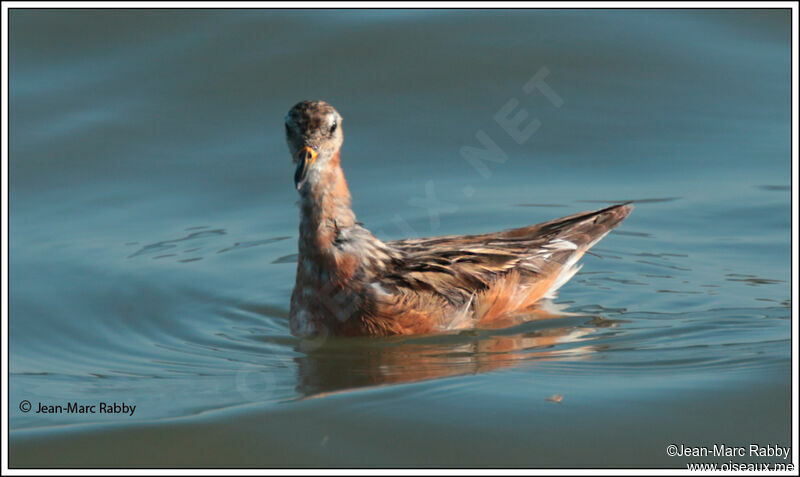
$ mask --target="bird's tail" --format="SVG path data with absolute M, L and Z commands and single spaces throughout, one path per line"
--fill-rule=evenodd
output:
M 562 225 L 562 232 L 557 234 L 551 244 L 564 248 L 570 248 L 575 250 L 562 258 L 563 262 L 552 285 L 542 298 L 555 298 L 557 290 L 570 280 L 581 268 L 577 263 L 583 255 L 629 215 L 633 209 L 632 203 L 625 203 L 616 205 L 596 211 L 581 214 L 565 219 L 569 224 Z

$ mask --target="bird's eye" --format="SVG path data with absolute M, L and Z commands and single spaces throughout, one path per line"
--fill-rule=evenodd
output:
M 330 129 L 330 134 L 332 134 L 336 131 L 338 124 L 336 121 L 334 121 Z

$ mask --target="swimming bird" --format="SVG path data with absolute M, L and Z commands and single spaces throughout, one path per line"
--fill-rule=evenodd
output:
M 296 282 L 290 304 L 290 330 L 297 336 L 381 336 L 438 333 L 489 325 L 510 315 L 523 314 L 542 298 L 549 298 L 581 268 L 577 263 L 584 253 L 627 217 L 633 208 L 630 204 L 619 204 L 599 210 L 584 212 L 542 223 L 493 233 L 385 241 L 378 239 L 358 221 L 351 207 L 351 197 L 341 165 L 342 117 L 331 105 L 323 101 L 302 101 L 291 108 L 285 118 L 286 138 L 290 154 L 296 165 L 294 181 L 300 196 L 300 217 Z

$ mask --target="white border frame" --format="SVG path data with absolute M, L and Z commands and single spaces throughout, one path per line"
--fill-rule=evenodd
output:
M 792 208 L 792 322 L 792 370 L 794 375 L 792 385 L 792 461 L 798 469 L 798 378 L 798 255 L 798 100 L 798 4 L 794 2 L 764 2 L 756 1 L 712 2 L 514 2 L 507 1 L 425 2 L 246 2 L 239 1 L 157 2 L 150 1 L 136 2 L 127 1 L 117 2 L 34 2 L 11 1 L 2 3 L 2 240 L 2 363 L 2 438 L 2 475 L 9 475 L 101 475 L 264 475 L 400 475 L 638 475 L 696 475 L 700 473 L 681 469 L 397 469 L 134 469 L 8 469 L 9 406 L 8 379 L 9 374 L 8 351 L 8 201 L 8 9 L 13 8 L 172 8 L 180 9 L 201 8 L 286 8 L 303 9 L 326 8 L 483 8 L 491 9 L 508 8 L 627 8 L 685 8 L 690 9 L 703 8 L 714 9 L 737 8 L 784 8 L 792 10 Z M 797 475 L 783 472 L 747 472 L 747 474 L 775 475 Z M 713 475 L 742 475 L 743 472 L 731 471 L 727 472 L 717 471 Z

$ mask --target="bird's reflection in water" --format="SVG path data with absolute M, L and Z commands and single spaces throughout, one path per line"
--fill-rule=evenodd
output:
M 497 323 L 493 329 L 472 330 L 455 334 L 408 338 L 327 339 L 301 341 L 296 349 L 303 354 L 296 359 L 298 366 L 298 380 L 297 391 L 304 397 L 308 398 L 363 388 L 413 382 L 506 369 L 535 361 L 570 360 L 584 360 L 608 345 L 592 344 L 601 333 L 617 333 L 611 329 L 618 327 L 621 322 L 596 316 L 560 312 L 551 305 Z

